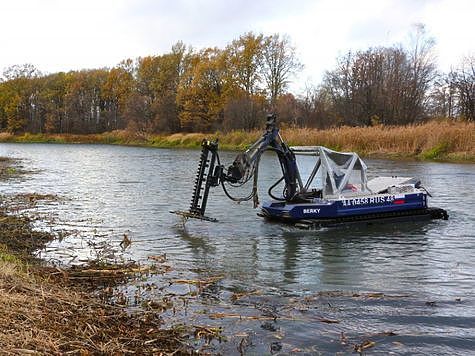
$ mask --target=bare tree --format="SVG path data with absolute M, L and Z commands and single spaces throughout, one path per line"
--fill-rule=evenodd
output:
M 351 125 L 365 125 L 374 123 L 405 124 L 426 118 L 427 99 L 435 74 L 435 66 L 428 52 L 428 48 L 425 44 L 423 50 L 418 44 L 415 49 L 408 51 L 399 46 L 380 48 L 371 48 L 367 50 L 348 54 L 340 58 L 336 69 L 326 73 L 323 86 L 330 95 L 337 120 L 343 123 Z
M 434 39 L 427 33 L 424 24 L 419 23 L 414 25 L 414 32 L 411 33 L 411 45 L 409 51 L 409 56 L 411 72 L 411 82 L 408 88 L 408 102 L 406 102 L 408 112 L 412 112 L 412 116 L 417 119 L 422 119 L 425 115 L 425 109 L 427 102 L 428 96 L 427 94 L 436 76 L 436 68 L 433 50 L 435 43 Z
M 439 74 L 436 80 L 434 81 L 430 95 L 430 98 L 427 107 L 429 115 L 433 117 L 443 117 L 452 118 L 456 116 L 456 92 L 454 84 L 451 79 L 452 75 L 451 73 L 449 74 Z
M 291 45 L 289 37 L 285 35 L 281 37 L 278 33 L 264 38 L 263 57 L 263 75 L 270 97 L 271 105 L 275 105 L 277 97 L 282 94 L 283 94 L 289 82 L 291 76 L 302 69 L 303 65 L 298 60 L 295 52 L 295 48 Z
M 3 76 L 6 81 L 12 80 L 20 78 L 25 78 L 27 79 L 36 78 L 42 75 L 40 71 L 32 64 L 27 63 L 20 65 L 14 65 L 7 68 L 3 71 Z
M 475 55 L 465 57 L 459 69 L 450 74 L 450 83 L 455 89 L 457 110 L 460 117 L 471 121 L 475 120 Z

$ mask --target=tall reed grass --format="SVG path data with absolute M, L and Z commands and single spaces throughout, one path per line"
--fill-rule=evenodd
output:
M 414 158 L 430 160 L 464 161 L 475 162 L 475 123 L 440 119 L 420 124 L 403 126 L 341 127 L 322 130 L 305 128 L 290 128 L 282 129 L 281 134 L 289 145 L 320 145 L 341 151 L 355 151 L 364 156 L 371 156 L 393 158 Z M 262 130 L 247 131 L 239 130 L 228 132 L 218 132 L 210 134 L 198 133 L 178 133 L 167 135 L 154 135 L 121 130 L 98 134 L 89 135 L 41 134 L 24 134 L 19 136 L 6 133 L 0 133 L 0 142 L 38 142 L 61 143 L 85 143 L 108 144 L 133 145 L 166 148 L 199 148 L 204 138 L 219 139 L 221 149 L 238 150 L 245 149 L 262 135 Z
M 364 156 L 407 157 L 414 157 L 422 159 L 460 160 L 475 161 L 475 123 L 461 122 L 444 121 L 433 121 L 418 125 L 398 126 L 350 127 L 345 127 L 323 130 L 296 129 L 287 131 L 283 133 L 289 143 L 293 145 L 321 145 L 343 151 L 355 151 Z

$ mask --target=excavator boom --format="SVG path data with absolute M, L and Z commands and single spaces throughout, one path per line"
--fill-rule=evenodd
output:
M 218 141 L 203 140 L 201 153 L 196 176 L 190 207 L 188 211 L 173 211 L 171 212 L 189 218 L 196 218 L 209 221 L 216 221 L 216 219 L 207 217 L 205 213 L 210 188 L 221 184 L 226 195 L 233 200 L 240 201 L 254 199 L 256 208 L 257 202 L 257 182 L 259 162 L 262 154 L 267 150 L 272 150 L 277 154 L 282 171 L 285 184 L 282 200 L 292 201 L 298 193 L 299 174 L 294 154 L 281 138 L 276 123 L 276 116 L 272 114 L 267 116 L 266 129 L 264 133 L 249 149 L 239 154 L 227 169 L 220 163 L 218 152 Z M 251 195 L 245 198 L 233 198 L 225 187 L 225 182 L 235 186 L 241 186 L 248 182 L 254 177 L 254 185 Z

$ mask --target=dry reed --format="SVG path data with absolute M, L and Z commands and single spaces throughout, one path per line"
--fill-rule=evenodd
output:
M 475 162 L 475 123 L 471 122 L 439 119 L 419 124 L 402 126 L 341 127 L 322 130 L 307 128 L 286 128 L 281 130 L 282 136 L 291 145 L 321 145 L 341 151 L 355 151 L 365 156 L 374 156 L 394 158 L 409 158 L 463 161 Z M 166 148 L 198 148 L 204 138 L 219 139 L 220 147 L 224 149 L 244 149 L 262 135 L 262 130 L 247 131 L 239 130 L 228 132 L 219 132 L 207 134 L 201 133 L 181 133 L 156 135 L 121 130 L 101 134 L 87 135 L 76 135 L 56 134 L 52 135 L 38 134 L 27 134 L 16 136 L 6 133 L 0 133 L 0 142 L 41 142 L 64 143 L 94 143 L 148 146 Z
M 398 126 L 350 127 L 343 127 L 325 130 L 307 129 L 298 129 L 290 130 L 284 134 L 289 143 L 296 145 L 321 145 L 345 151 L 356 151 L 364 155 L 381 155 L 395 154 L 407 157 L 416 156 L 423 158 L 441 158 L 455 154 L 463 156 L 475 156 L 475 123 L 440 121 L 434 121 L 418 125 Z
M 62 354 L 66 353 L 81 354 L 115 354 L 175 352 L 179 354 L 189 354 L 189 350 L 183 341 L 185 335 L 183 330 L 162 329 L 162 321 L 158 312 L 151 311 L 129 314 L 124 307 L 111 305 L 90 293 L 84 285 L 84 278 L 77 279 L 78 274 L 85 277 L 88 284 L 102 283 L 101 279 L 96 279 L 100 272 L 97 267 L 93 270 L 96 278 L 91 278 L 91 268 L 86 266 L 83 274 L 77 267 L 71 271 L 42 267 L 31 256 L 31 252 L 40 247 L 49 239 L 46 234 L 31 230 L 29 219 L 16 216 L 11 216 L 0 213 L 0 317 L 0 342 L 2 353 L 13 354 Z M 127 265 L 122 268 L 118 266 L 106 266 L 105 274 L 108 281 L 117 278 L 119 282 L 124 279 L 126 273 L 137 273 L 137 267 Z M 110 275 L 111 267 L 115 273 Z
M 403 126 L 344 127 L 321 130 L 305 128 L 296 128 L 282 129 L 281 134 L 289 145 L 320 145 L 341 151 L 355 151 L 364 156 L 372 156 L 396 158 L 408 158 L 471 161 L 475 161 L 475 123 L 459 121 L 436 120 L 422 124 Z M 260 135 L 259 130 L 249 133 L 239 133 L 240 140 L 236 140 L 236 132 L 220 135 L 220 141 L 225 144 L 230 143 L 237 146 L 243 146 L 252 142 Z
M 44 273 L 40 276 L 34 267 L 35 273 L 22 271 L 24 267 L 14 262 L 0 260 L 0 327 L 0 343 L 3 352 L 13 354 L 62 354 L 68 352 L 75 354 L 114 354 L 168 352 L 188 353 L 182 346 L 180 332 L 162 329 L 159 313 L 144 313 L 129 316 L 123 308 L 111 306 L 101 302 L 89 294 L 70 287 L 64 288 L 60 284 L 47 281 Z

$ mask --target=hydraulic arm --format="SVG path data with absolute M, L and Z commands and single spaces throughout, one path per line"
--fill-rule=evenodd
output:
M 202 141 L 202 149 L 189 211 L 174 211 L 172 212 L 183 216 L 211 221 L 217 221 L 204 215 L 210 188 L 221 184 L 226 195 L 232 200 L 239 201 L 254 199 L 254 206 L 258 205 L 257 190 L 258 167 L 261 155 L 267 150 L 272 150 L 277 154 L 283 175 L 279 182 L 284 180 L 285 184 L 282 200 L 291 201 L 298 195 L 298 183 L 300 179 L 295 156 L 282 139 L 276 124 L 276 115 L 267 115 L 266 130 L 260 139 L 244 152 L 239 154 L 227 169 L 220 163 L 218 152 L 218 142 L 206 140 Z M 226 187 L 225 182 L 234 187 L 243 185 L 251 180 L 253 178 L 253 189 L 249 196 L 242 198 L 236 198 L 231 195 Z

